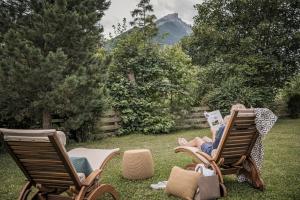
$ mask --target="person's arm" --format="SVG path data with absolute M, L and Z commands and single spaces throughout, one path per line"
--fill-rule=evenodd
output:
M 216 141 L 215 140 L 216 134 L 216 130 L 212 128 L 210 128 L 212 135 L 212 142 Z

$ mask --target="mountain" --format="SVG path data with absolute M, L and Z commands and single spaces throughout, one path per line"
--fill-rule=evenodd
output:
M 172 13 L 174 14 L 169 14 L 161 18 L 156 21 L 156 25 L 158 29 L 158 36 L 156 36 L 153 40 L 163 45 L 172 45 L 176 43 L 182 38 L 192 33 L 192 30 L 190 25 L 186 23 L 181 19 L 179 18 L 178 13 Z
M 174 14 L 169 14 L 159 19 L 155 22 L 158 29 L 158 33 L 156 37 L 154 37 L 153 41 L 159 44 L 164 45 L 171 45 L 175 44 L 180 41 L 180 39 L 192 33 L 191 25 L 189 25 L 180 19 L 177 13 L 172 13 Z M 105 45 L 105 48 L 109 50 L 115 45 L 116 40 L 126 34 L 128 34 L 134 29 L 129 29 L 129 30 L 120 35 L 119 35 L 112 39 L 107 41 Z

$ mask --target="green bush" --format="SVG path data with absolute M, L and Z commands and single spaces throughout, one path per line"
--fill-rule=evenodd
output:
M 197 92 L 198 99 L 201 100 L 201 104 L 209 105 L 211 109 L 220 109 L 224 114 L 228 112 L 232 104 L 237 103 L 242 103 L 249 107 L 268 107 L 273 101 L 274 91 L 272 87 L 268 87 L 260 85 L 256 85 L 253 81 L 252 77 L 249 77 L 248 73 L 251 73 L 251 69 L 249 69 L 249 65 L 231 64 L 225 63 L 222 59 L 218 59 L 205 67 L 202 67 L 199 73 L 198 78 L 199 84 Z
M 295 96 L 291 96 L 287 103 L 288 107 L 288 109 L 289 113 L 292 118 L 298 118 L 300 114 L 300 95 L 298 94 L 293 95 Z
M 119 133 L 124 134 L 138 132 L 148 134 L 165 133 L 169 132 L 175 125 L 172 110 L 190 106 L 194 100 L 195 76 L 196 76 L 195 69 L 191 64 L 190 58 L 183 52 L 179 46 L 163 48 L 151 43 L 144 43 L 142 39 L 143 37 L 142 32 L 134 31 L 118 41 L 113 51 L 113 59 L 109 74 L 110 74 L 107 85 L 109 93 L 112 98 L 112 102 L 114 109 L 120 113 L 122 127 Z
M 300 113 L 300 73 L 299 73 L 293 77 L 290 81 L 286 83 L 285 87 L 279 92 L 279 98 L 283 100 L 287 105 L 288 111 L 290 117 L 295 118 L 299 117 Z

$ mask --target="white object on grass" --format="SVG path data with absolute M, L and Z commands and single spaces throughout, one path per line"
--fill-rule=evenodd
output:
M 165 189 L 167 184 L 167 181 L 160 181 L 162 182 L 158 182 L 157 184 L 152 184 L 149 186 L 153 189 L 159 190 L 160 189 Z

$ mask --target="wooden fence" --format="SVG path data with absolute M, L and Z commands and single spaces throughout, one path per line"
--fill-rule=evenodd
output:
M 203 111 L 209 111 L 209 108 L 206 106 L 202 107 L 194 107 L 189 111 L 184 110 L 179 112 L 174 115 L 176 115 L 175 124 L 176 122 L 175 128 L 179 130 L 180 129 L 202 128 L 204 128 L 209 127 L 203 113 L 205 112 Z M 114 135 L 117 135 L 120 127 L 120 119 L 115 111 L 111 110 L 110 110 L 106 112 L 105 112 L 100 119 L 98 124 L 97 125 L 97 129 L 99 130 L 99 134 L 95 134 L 95 138 L 101 138 Z
M 209 127 L 209 126 L 205 117 L 204 116 L 204 111 L 209 111 L 209 107 L 205 106 L 201 107 L 192 107 L 189 111 L 187 110 L 180 111 L 179 113 L 176 113 L 175 126 L 176 129 L 182 129 L 201 128 L 205 128 Z
M 94 135 L 96 139 L 114 135 L 117 135 L 120 127 L 120 119 L 118 115 L 115 111 L 111 110 L 107 111 L 101 116 L 101 117 L 97 125 L 97 128 L 100 132 L 101 133 L 97 134 Z

